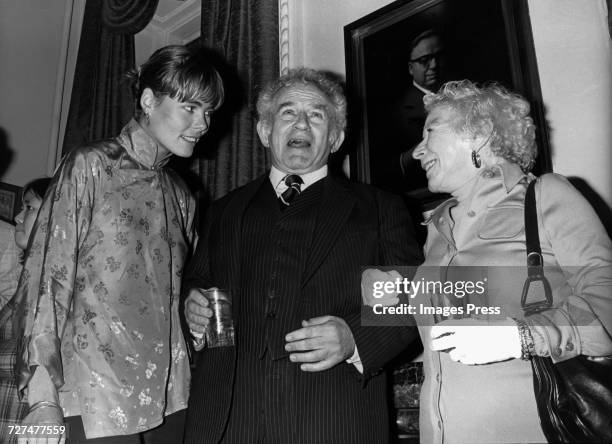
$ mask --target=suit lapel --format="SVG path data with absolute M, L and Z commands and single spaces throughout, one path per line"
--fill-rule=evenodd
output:
M 344 228 L 351 211 L 355 203 L 355 198 L 344 185 L 336 180 L 331 176 L 327 176 L 326 181 L 312 244 L 310 249 L 310 253 L 307 259 L 302 280 L 302 288 L 307 283 L 319 267 L 328 254 L 335 243 L 338 237 Z

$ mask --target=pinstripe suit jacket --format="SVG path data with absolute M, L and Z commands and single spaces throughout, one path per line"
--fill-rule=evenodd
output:
M 325 180 L 317 224 L 302 273 L 298 298 L 311 299 L 314 303 L 292 305 L 301 312 L 294 314 L 297 320 L 326 315 L 339 316 L 347 322 L 353 334 L 364 368 L 362 376 L 352 365 L 340 363 L 333 369 L 301 376 L 299 371 L 294 384 L 310 384 L 307 390 L 296 390 L 310 399 L 295 400 L 296 409 L 301 410 L 302 406 L 310 406 L 311 410 L 295 411 L 302 426 L 298 432 L 300 442 L 349 442 L 347 430 L 351 430 L 350 442 L 374 443 L 388 441 L 389 426 L 386 401 L 386 381 L 383 366 L 409 344 L 417 335 L 415 328 L 361 327 L 360 267 L 371 265 L 418 265 L 422 260 L 421 252 L 415 239 L 409 215 L 400 199 L 367 185 L 351 183 L 329 176 Z M 229 288 L 234 295 L 233 312 L 240 312 L 240 287 L 249 283 L 241 282 L 241 267 L 248 263 L 248 258 L 241 257 L 242 218 L 251 200 L 268 179 L 266 175 L 235 191 L 213 204 L 207 215 L 200 242 L 184 279 L 184 290 L 214 286 Z M 193 377 L 186 430 L 186 443 L 211 443 L 220 441 L 229 416 L 235 382 L 236 356 L 242 352 L 239 342 L 235 346 L 202 351 Z M 260 330 L 248 334 L 263 334 Z M 299 324 L 285 332 L 299 328 Z M 236 331 L 242 326 L 235 324 Z

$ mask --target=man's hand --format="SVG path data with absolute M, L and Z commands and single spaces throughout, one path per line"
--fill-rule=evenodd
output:
M 204 347 L 203 337 L 209 325 L 210 319 L 213 315 L 213 311 L 209 306 L 209 302 L 202 292 L 203 290 L 195 288 L 197 289 L 191 289 L 185 303 L 185 317 L 192 334 L 196 339 L 194 345 L 197 351 Z
M 470 318 L 457 321 L 445 321 L 433 326 L 430 333 L 432 340 L 432 351 L 448 351 L 450 357 L 453 361 L 471 365 L 492 363 L 521 357 L 521 346 L 518 328 L 515 321 L 509 318 L 505 320 L 490 322 Z M 464 325 L 456 325 L 458 323 Z
M 295 362 L 301 362 L 300 369 L 304 371 L 313 372 L 326 370 L 344 361 L 352 356 L 355 349 L 355 344 L 352 332 L 347 324 L 343 319 L 332 316 L 324 316 L 302 321 L 302 328 L 286 334 L 287 343 L 285 349 L 290 353 L 290 361 Z

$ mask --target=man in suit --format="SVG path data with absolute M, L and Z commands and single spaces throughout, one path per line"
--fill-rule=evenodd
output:
M 401 200 L 367 185 L 350 183 L 328 174 L 327 163 L 329 154 L 338 150 L 343 141 L 346 122 L 346 100 L 338 83 L 319 71 L 299 68 L 267 86 L 258 97 L 258 131 L 262 144 L 271 151 L 272 171 L 214 203 L 207 216 L 200 241 L 184 281 L 186 319 L 193 332 L 204 332 L 212 313 L 200 289 L 216 286 L 231 290 L 236 347 L 205 348 L 198 357 L 192 383 L 186 429 L 186 443 L 386 443 L 389 436 L 385 377 L 382 367 L 417 337 L 414 328 L 361 326 L 361 270 L 368 265 L 417 265 L 423 258 L 414 239 L 411 222 Z
M 443 43 L 439 33 L 433 29 L 428 29 L 416 36 L 410 43 L 409 50 L 408 71 L 412 78 L 411 84 L 390 103 L 387 123 L 385 149 L 390 151 L 393 160 L 386 165 L 382 164 L 380 175 L 389 183 L 387 187 L 397 191 L 404 190 L 427 189 L 427 179 L 419 162 L 415 162 L 412 158 L 412 150 L 423 138 L 423 127 L 426 115 L 423 103 L 423 96 L 428 93 L 437 91 L 442 84 L 445 77 L 446 60 Z

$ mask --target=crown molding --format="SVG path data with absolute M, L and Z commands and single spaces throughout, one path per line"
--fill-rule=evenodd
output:
M 167 22 L 175 20 L 178 16 L 179 20 L 180 20 L 185 12 L 189 15 L 193 14 L 193 10 L 200 11 L 201 9 L 201 3 L 196 0 L 186 0 L 181 5 L 174 8 L 167 14 L 162 16 L 155 14 L 153 17 L 152 22 L 155 22 L 159 26 L 163 26 Z

